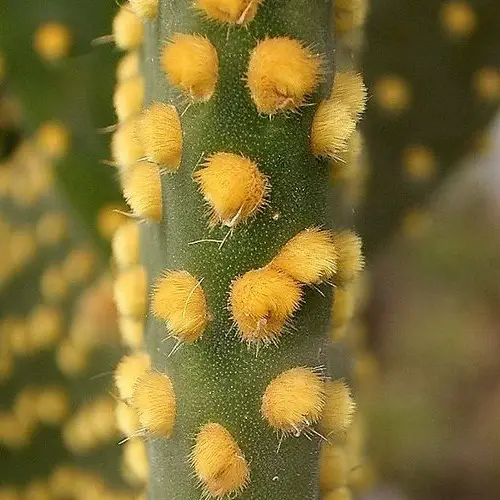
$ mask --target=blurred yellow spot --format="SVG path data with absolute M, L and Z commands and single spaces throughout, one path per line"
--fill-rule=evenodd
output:
M 427 181 L 436 175 L 437 167 L 437 160 L 432 150 L 424 146 L 418 145 L 407 147 L 403 152 L 403 166 L 408 176 L 415 181 Z
M 453 0 L 445 3 L 441 6 L 440 13 L 440 21 L 443 29 L 451 38 L 464 38 L 470 36 L 476 27 L 477 21 L 476 14 L 468 2 L 457 0 Z
M 36 133 L 36 143 L 41 152 L 50 158 L 58 159 L 65 155 L 68 152 L 70 139 L 68 130 L 60 121 L 47 121 L 41 125 Z
M 122 213 L 127 209 L 123 205 L 115 204 L 110 204 L 101 208 L 97 217 L 97 225 L 100 235 L 107 240 L 111 240 L 116 231 L 128 218 Z
M 473 83 L 474 89 L 480 99 L 487 101 L 497 102 L 500 98 L 500 69 L 493 67 L 484 67 L 476 72 L 473 77 Z
M 72 43 L 72 36 L 67 26 L 56 22 L 50 22 L 40 26 L 35 32 L 33 45 L 35 50 L 42 59 L 51 62 L 57 61 L 68 56 Z
M 411 90 L 407 82 L 401 77 L 397 75 L 389 75 L 391 74 L 380 77 L 375 83 L 374 88 L 374 96 L 376 104 L 385 111 L 395 115 L 400 114 L 410 106 L 412 98 Z

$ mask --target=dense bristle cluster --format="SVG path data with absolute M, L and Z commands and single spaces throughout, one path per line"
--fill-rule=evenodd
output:
M 140 161 L 124 174 L 123 181 L 123 188 L 124 196 L 127 202 L 136 216 L 156 222 L 160 222 L 162 217 L 162 200 L 161 177 L 159 168 L 155 165 L 144 161 Z
M 364 258 L 362 252 L 362 242 L 360 237 L 354 232 L 350 230 L 345 230 L 335 234 L 334 238 L 338 255 L 338 268 L 334 278 L 335 283 L 339 285 L 344 285 L 354 279 L 361 272 L 364 267 Z
M 62 24 L 54 22 L 50 22 L 40 26 L 35 33 L 33 45 L 34 45 L 34 49 L 40 57 L 49 62 L 53 62 L 58 61 L 68 56 L 71 49 L 72 37 L 68 28 Z
M 341 380 L 326 382 L 326 400 L 321 421 L 321 425 L 324 431 L 329 435 L 342 435 L 348 429 L 352 422 L 355 409 L 355 404 L 350 392 L 349 387 Z
M 251 53 L 247 75 L 247 83 L 253 100 L 259 113 L 272 115 L 281 111 L 295 110 L 306 103 L 307 99 L 314 91 L 319 83 L 322 72 L 322 59 L 298 41 L 287 37 L 271 38 L 260 41 Z
M 224 23 L 239 25 L 243 25 L 252 21 L 256 14 L 258 7 L 264 0 L 195 0 L 195 7 L 200 10 L 210 19 Z
M 297 367 L 286 371 L 277 376 L 267 387 L 262 398 L 261 413 L 272 428 L 287 434 L 299 435 L 302 431 L 315 423 L 320 419 L 325 402 L 325 383 L 321 373 L 311 368 L 303 367 Z
M 114 296 L 116 305 L 119 313 L 124 316 L 143 317 L 146 310 L 146 295 L 147 279 L 145 271 L 143 267 L 138 265 L 127 269 L 121 272 L 117 277 L 114 284 Z
M 137 412 L 134 407 L 122 401 L 118 401 L 115 410 L 115 412 L 118 430 L 125 436 L 128 437 L 135 435 L 139 432 L 141 428 L 141 424 Z
M 196 436 L 195 444 L 191 456 L 191 460 L 197 477 L 205 493 L 208 497 L 221 499 L 239 492 L 245 488 L 250 478 L 249 466 L 241 450 L 233 437 L 226 428 L 217 423 L 210 423 L 203 426 Z
M 150 357 L 146 354 L 141 352 L 126 356 L 121 359 L 115 370 L 114 375 L 115 384 L 118 390 L 121 399 L 128 402 L 132 397 L 137 381 L 151 369 L 151 362 Z
M 291 320 L 292 316 L 299 306 L 302 296 L 301 286 L 285 273 L 269 267 L 251 270 L 233 281 L 230 294 L 230 307 L 233 319 L 237 326 L 242 340 L 251 343 L 263 344 L 276 343 L 287 321 Z
M 111 152 L 113 161 L 120 167 L 126 169 L 134 165 L 139 160 L 145 156 L 145 151 L 136 134 L 137 124 L 137 118 L 131 116 L 127 121 L 123 122 L 113 134 L 111 144 Z
M 161 58 L 161 66 L 171 84 L 182 91 L 193 100 L 200 101 L 207 101 L 214 93 L 218 78 L 219 64 L 217 51 L 209 39 L 203 36 L 177 33 L 173 35 L 172 40 L 164 47 Z
M 137 15 L 142 19 L 151 20 L 157 17 L 158 13 L 159 4 L 159 0 L 129 0 L 130 6 Z
M 138 75 L 117 83 L 113 97 L 113 102 L 118 121 L 121 123 L 138 114 L 141 110 L 143 104 L 145 89 L 143 76 Z
M 131 401 L 132 406 L 135 408 L 138 414 L 141 427 L 151 435 L 169 437 L 172 435 L 176 413 L 176 399 L 172 382 L 168 376 L 154 371 L 148 371 L 142 376 L 136 382 Z
M 182 342 L 193 343 L 203 334 L 209 320 L 208 308 L 205 295 L 200 281 L 186 271 L 166 271 L 157 281 L 154 286 L 151 304 L 151 309 L 154 315 L 165 322 L 170 335 Z
M 354 71 L 342 71 L 335 74 L 331 97 L 333 99 L 337 99 L 350 107 L 352 113 L 356 118 L 357 121 L 365 110 L 367 98 L 367 90 L 364 84 L 361 74 Z
M 158 102 L 154 102 L 145 110 L 144 110 L 136 124 L 136 133 L 140 143 L 150 161 L 154 162 L 167 171 L 175 171 L 180 165 L 183 139 L 180 120 L 176 108 L 173 106 Z
M 132 10 L 130 4 L 124 4 L 116 15 L 113 20 L 112 27 L 113 36 L 116 46 L 122 50 L 133 50 L 138 48 L 143 44 L 144 30 L 143 23 Z
M 318 228 L 309 228 L 300 232 L 285 244 L 271 262 L 271 266 L 287 274 L 295 280 L 305 284 L 318 284 L 332 278 L 336 271 L 337 267 L 337 251 L 334 242 L 333 233 L 328 230 L 322 230 Z
M 259 170 L 255 162 L 243 156 L 225 152 L 219 152 L 208 157 L 202 168 L 194 174 L 194 178 L 197 182 L 210 211 L 210 226 L 220 224 L 234 228 L 240 221 L 245 221 L 260 208 L 264 205 L 269 188 L 268 180 Z

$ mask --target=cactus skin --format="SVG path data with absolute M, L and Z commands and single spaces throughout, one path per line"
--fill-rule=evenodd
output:
M 312 120 L 318 103 L 330 94 L 333 78 L 332 3 L 323 1 L 283 0 L 259 3 L 256 17 L 245 29 L 225 26 L 206 19 L 184 1 L 160 1 L 158 20 L 146 22 L 142 66 L 147 89 L 145 106 L 158 101 L 176 106 L 181 118 L 183 137 L 182 160 L 179 169 L 161 176 L 163 207 L 161 223 L 148 222 L 141 225 L 141 261 L 148 273 L 148 289 L 155 293 L 154 285 L 165 271 L 186 271 L 196 278 L 206 297 L 209 323 L 197 342 L 178 345 L 176 339 L 170 338 L 164 322 L 150 314 L 146 320 L 146 347 L 155 369 L 169 377 L 175 394 L 176 414 L 172 437 L 150 439 L 148 443 L 150 462 L 149 498 L 185 500 L 201 496 L 227 498 L 230 492 L 203 491 L 193 474 L 193 463 L 200 471 L 194 440 L 195 436 L 219 435 L 221 442 L 233 439 L 236 447 L 227 443 L 227 450 L 241 450 L 250 472 L 239 470 L 240 481 L 232 491 L 241 499 L 315 499 L 319 497 L 319 436 L 307 436 L 314 428 L 304 430 L 298 437 L 284 436 L 282 442 L 260 413 L 261 399 L 269 383 L 282 372 L 298 366 L 326 369 L 332 286 L 302 288 L 303 297 L 290 327 L 277 339 L 277 345 L 245 345 L 232 321 L 228 300 L 233 281 L 250 270 L 262 268 L 271 262 L 283 245 L 303 229 L 317 226 L 341 230 L 345 222 L 330 190 L 328 161 L 312 157 L 310 141 Z M 310 99 L 311 106 L 302 107 L 299 113 L 277 113 L 271 118 L 259 114 L 244 81 L 251 52 L 259 40 L 274 36 L 291 36 L 323 56 L 325 76 Z M 270 183 L 269 202 L 262 210 L 229 231 L 228 227 L 210 229 L 203 198 L 192 176 L 204 159 L 217 152 L 241 154 L 254 161 Z M 164 43 L 178 32 L 207 36 L 217 50 L 219 62 L 218 79 L 214 94 L 205 101 L 192 104 L 167 82 L 158 57 Z M 133 192 L 125 182 L 126 193 L 133 199 Z M 132 169 L 146 172 L 140 163 Z M 132 199 L 130 204 L 135 210 L 138 206 Z
M 370 173 L 362 206 L 358 211 L 356 226 L 363 236 L 368 258 L 372 256 L 400 226 L 406 215 L 414 210 L 421 210 L 430 196 L 454 170 L 465 155 L 475 150 L 482 135 L 487 135 L 487 127 L 497 111 L 500 100 L 500 23 L 500 6 L 496 0 L 476 1 L 405 2 L 372 0 L 371 13 L 366 24 L 366 43 L 362 60 L 363 71 L 371 96 L 363 126 L 370 166 Z M 431 153 L 433 164 L 427 178 L 415 179 L 405 171 L 404 158 L 406 147 L 423 146 Z M 401 103 L 401 110 L 393 104 L 392 111 L 382 105 L 381 79 L 389 75 L 402 80 L 403 86 L 397 84 L 392 102 Z M 496 71 L 496 92 L 494 75 L 488 99 L 477 90 L 477 72 L 486 66 Z M 469 14 L 458 26 L 461 30 L 444 15 L 446 5 L 464 6 Z
M 87 452 L 75 453 L 68 448 L 62 434 L 64 427 L 82 407 L 99 397 L 106 397 L 111 403 L 109 367 L 115 362 L 121 351 L 117 345 L 116 316 L 110 292 L 100 292 L 97 306 L 94 286 L 99 283 L 104 269 L 102 256 L 81 228 L 57 190 L 51 177 L 53 166 L 52 162 L 44 163 L 43 157 L 32 141 L 25 141 L 8 160 L 0 164 L 2 175 L 2 192 L 0 196 L 0 206 L 2 229 L 2 269 L 0 275 L 0 302 L 2 306 L 0 321 L 0 390 L 2 394 L 0 413 L 0 468 L 2 472 L 0 483 L 0 494 L 9 486 L 13 486 L 28 499 L 30 489 L 41 481 L 44 489 L 58 466 L 76 467 L 80 476 L 73 478 L 74 498 L 87 498 L 88 488 L 104 485 L 106 489 L 131 500 L 134 496 L 133 490 L 124 484 L 118 473 L 121 456 L 115 445 L 120 438 L 115 428 L 110 427 L 101 443 Z M 28 442 L 12 442 L 11 433 L 5 433 L 4 417 L 13 414 L 17 397 L 25 389 L 41 390 L 54 386 L 64 391 L 69 401 L 69 414 L 48 426 L 36 419 L 34 424 L 28 426 Z M 79 340 L 87 345 L 83 352 L 88 364 L 70 375 L 58 362 L 58 350 L 63 343 L 73 337 L 71 331 L 75 324 L 84 299 L 93 301 L 92 310 L 86 309 L 86 326 L 92 325 Z M 59 334 L 43 345 L 34 342 L 41 328 L 40 320 L 31 324 L 25 336 L 11 328 L 13 317 L 25 323 L 38 306 L 54 306 L 61 316 Z M 47 293 L 51 286 L 42 286 L 42 275 L 54 265 L 62 267 L 67 290 L 58 296 Z M 86 248 L 93 252 L 95 259 L 88 273 L 81 274 L 81 265 L 72 271 L 67 258 L 77 248 Z M 49 242 L 49 227 L 41 222 L 54 213 L 65 216 L 67 223 L 59 240 L 55 237 Z M 33 236 L 34 250 L 21 260 L 15 257 L 22 253 L 23 245 L 15 244 L 16 232 L 25 229 Z M 100 414 L 100 419 L 113 422 L 114 414 L 111 406 L 111 414 Z M 41 170 L 46 176 L 46 183 L 39 183 Z M 49 411 L 44 418 L 55 418 L 54 411 Z M 56 497 L 62 493 L 57 488 L 51 492 Z M 98 333 L 101 339 L 91 338 L 92 333 Z M 24 419 L 27 413 L 22 412 L 16 417 Z M 95 331 L 96 321 L 102 332 Z M 70 361 L 70 369 L 75 369 L 75 363 Z M 30 191 L 34 197 L 25 197 Z M 22 337 L 29 342 L 20 343 Z M 40 188 L 32 191 L 32 185 Z

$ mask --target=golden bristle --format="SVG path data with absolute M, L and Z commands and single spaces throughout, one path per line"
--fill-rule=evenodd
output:
M 129 3 L 122 5 L 119 11 L 113 19 L 112 28 L 113 35 L 116 46 L 122 50 L 133 50 L 138 48 L 143 44 L 144 30 L 143 23 L 131 9 Z
M 305 104 L 308 98 L 315 90 L 320 80 L 322 73 L 322 62 L 321 57 L 313 53 L 299 41 L 286 37 L 268 38 L 259 42 L 252 52 L 250 58 L 247 76 L 247 83 L 253 100 L 259 113 L 263 113 L 271 115 L 281 111 L 294 110 Z
M 140 63 L 138 51 L 132 51 L 125 54 L 120 60 L 117 65 L 116 72 L 116 80 L 119 82 L 126 80 L 139 74 Z
M 146 311 L 146 303 L 147 299 L 146 295 L 147 279 L 146 272 L 143 266 L 137 265 L 119 273 L 114 284 L 114 296 L 116 305 L 119 313 L 126 316 L 143 317 Z
M 90 280 L 95 271 L 97 263 L 97 257 L 94 251 L 88 248 L 78 248 L 71 251 L 63 263 L 63 273 L 67 281 L 73 285 L 81 285 Z
M 268 179 L 259 170 L 256 164 L 251 160 L 243 156 L 225 152 L 220 152 L 209 156 L 201 169 L 195 172 L 194 177 L 204 198 L 210 209 L 210 226 L 221 224 L 232 227 L 245 220 L 261 208 L 265 203 L 269 188 Z
M 137 75 L 117 84 L 113 96 L 113 102 L 115 110 L 119 123 L 122 123 L 140 113 L 143 104 L 145 88 L 144 78 L 140 75 Z
M 320 455 L 320 487 L 322 491 L 328 491 L 347 485 L 349 470 L 350 469 L 345 451 L 341 446 L 328 443 L 322 443 Z
M 53 307 L 45 305 L 39 305 L 34 308 L 29 316 L 28 325 L 30 340 L 34 348 L 38 350 L 49 348 L 54 345 L 63 333 L 63 318 L 61 312 L 57 309 Z
M 137 223 L 133 221 L 127 221 L 118 228 L 113 236 L 112 243 L 113 257 L 119 269 L 123 269 L 139 264 L 139 227 Z
M 123 189 L 125 198 L 135 215 L 142 218 L 156 222 L 160 222 L 162 217 L 162 195 L 160 170 L 157 166 L 147 162 L 143 161 L 137 163 L 126 174 L 123 180 Z
M 47 268 L 42 275 L 40 282 L 40 288 L 42 296 L 47 303 L 58 303 L 65 299 L 68 293 L 68 283 L 61 268 L 58 266 L 53 266 Z
M 323 500 L 353 500 L 353 496 L 349 488 L 345 487 L 342 487 L 329 492 L 324 496 L 323 495 Z
M 443 29 L 450 37 L 458 39 L 465 38 L 471 35 L 475 29 L 477 24 L 477 19 L 476 14 L 468 2 L 460 0 L 451 0 L 442 4 L 440 8 L 440 21 Z
M 362 253 L 362 242 L 360 237 L 353 231 L 349 230 L 345 230 L 334 234 L 334 238 L 338 256 L 338 262 L 337 271 L 335 275 L 334 280 L 337 285 L 343 286 L 357 277 L 364 267 L 364 257 Z
M 136 117 L 132 117 L 122 123 L 114 133 L 111 142 L 111 154 L 114 162 L 120 167 L 126 169 L 134 165 L 137 161 L 145 156 L 144 148 L 138 138 L 136 133 L 138 118 Z
M 360 179 L 362 170 L 360 164 L 360 160 L 363 148 L 363 137 L 357 128 L 348 141 L 348 149 L 344 152 L 338 154 L 336 158 L 332 162 L 332 181 L 350 181 L 350 183 L 354 183 Z
M 159 0 L 129 0 L 130 5 L 133 10 L 141 19 L 148 20 L 152 20 L 157 17 L 158 13 L 159 5 Z
M 496 102 L 500 100 L 500 69 L 493 67 L 484 67 L 477 71 L 473 76 L 473 86 L 476 93 L 479 98 L 485 101 Z
M 368 0 L 336 0 L 335 5 L 335 28 L 338 33 L 343 34 L 351 30 L 358 29 L 364 24 L 368 9 Z
M 135 435 L 140 431 L 141 427 L 138 414 L 134 408 L 128 404 L 122 401 L 118 401 L 116 407 L 115 412 L 118 430 L 125 436 L 128 437 Z
M 67 218 L 65 214 L 57 212 L 48 212 L 43 215 L 38 222 L 36 228 L 36 234 L 38 242 L 43 246 L 54 246 L 61 242 L 62 239 L 67 235 L 67 231 L 69 230 Z
M 124 465 L 138 483 L 143 483 L 147 482 L 149 474 L 149 465 L 145 443 L 141 438 L 132 438 L 123 445 L 123 457 Z
M 326 400 L 321 421 L 321 425 L 324 431 L 329 435 L 342 436 L 352 423 L 356 406 L 352 398 L 349 387 L 341 380 L 326 382 Z
M 143 346 L 144 342 L 144 324 L 143 320 L 139 320 L 127 317 L 123 317 L 118 318 L 119 331 L 120 333 L 122 343 L 134 350 L 139 349 Z
M 195 0 L 195 4 L 196 8 L 202 11 L 209 19 L 225 23 L 240 25 L 246 24 L 252 21 L 256 14 L 258 7 L 264 0 Z
M 39 56 L 43 59 L 50 62 L 56 62 L 68 56 L 71 49 L 72 41 L 71 33 L 66 25 L 55 22 L 49 22 L 38 27 L 35 33 L 33 43 L 34 49 Z
M 138 379 L 144 375 L 151 367 L 151 361 L 149 356 L 145 353 L 137 353 L 122 357 L 114 372 L 114 380 L 120 396 L 120 398 L 126 401 L 131 399 Z
M 136 134 L 149 160 L 156 163 L 166 170 L 172 172 L 179 168 L 181 159 L 183 141 L 181 125 L 179 116 L 175 107 L 161 102 L 154 102 L 145 110 L 144 110 L 136 124 Z
M 334 242 L 332 231 L 312 227 L 304 230 L 298 233 L 285 244 L 271 262 L 270 266 L 285 273 L 297 281 L 306 284 L 318 284 L 322 282 L 327 281 L 335 274 L 337 265 L 337 253 Z
M 306 428 L 315 423 L 320 419 L 325 402 L 325 383 L 322 376 L 312 368 L 302 367 L 296 367 L 283 372 L 274 379 L 267 387 L 262 398 L 261 413 L 271 427 L 276 430 L 288 434 L 298 435 Z
M 338 158 L 341 153 L 345 153 L 349 148 L 349 140 L 354 132 L 356 127 L 356 118 L 353 114 L 349 105 L 337 99 L 329 99 L 320 103 L 314 116 L 311 133 L 311 148 L 314 155 L 334 159 Z
M 36 138 L 35 138 L 37 146 L 44 155 L 54 159 L 59 159 L 67 153 L 69 148 L 69 131 L 60 121 L 47 121 L 40 126 L 36 133 Z
M 276 343 L 287 321 L 291 320 L 292 316 L 299 306 L 302 296 L 300 285 L 287 275 L 273 268 L 266 267 L 261 269 L 251 270 L 234 280 L 231 286 L 230 299 L 230 306 L 233 319 L 238 327 L 239 333 L 242 339 L 247 342 L 261 344 Z
M 340 101 L 349 106 L 349 107 L 357 121 L 365 110 L 367 98 L 367 90 L 363 81 L 362 75 L 354 71 L 342 71 L 336 73 L 334 80 L 331 96 L 332 99 Z
M 374 96 L 376 104 L 385 111 L 396 115 L 401 113 L 410 106 L 412 99 L 412 92 L 407 82 L 401 76 L 389 74 L 381 77 L 375 82 L 374 89 Z
M 420 182 L 428 181 L 436 175 L 437 165 L 437 160 L 432 150 L 424 146 L 419 145 L 407 147 L 403 152 L 402 163 L 406 173 L 412 180 Z
M 140 377 L 136 382 L 131 401 L 132 405 L 137 411 L 141 427 L 151 435 L 169 437 L 172 435 L 176 414 L 176 399 L 174 389 L 170 378 L 165 374 L 159 373 L 155 371 L 149 371 Z
M 173 86 L 181 90 L 192 99 L 198 101 L 207 101 L 212 97 L 218 81 L 219 63 L 216 49 L 207 37 L 199 35 L 176 33 L 163 49 L 161 57 L 161 66 L 168 79 Z
M 61 342 L 56 352 L 56 364 L 59 370 L 66 376 L 75 377 L 80 375 L 87 369 L 88 359 L 88 354 L 84 349 L 74 344 L 74 343 L 69 337 Z
M 200 282 L 187 271 L 167 271 L 155 282 L 151 302 L 151 312 L 158 318 L 164 320 L 171 336 L 183 342 L 191 343 L 196 341 L 203 333 L 209 321 L 209 314 L 205 294 Z
M 196 436 L 195 444 L 190 459 L 193 465 L 196 475 L 202 486 L 207 497 L 217 498 L 221 499 L 241 492 L 248 484 L 250 477 L 249 466 L 242 451 L 228 430 L 218 423 L 210 423 L 203 426 Z
M 66 419 L 69 413 L 70 407 L 69 397 L 63 389 L 58 387 L 43 388 L 37 396 L 36 405 L 36 412 L 39 420 L 43 423 L 49 425 L 58 425 Z

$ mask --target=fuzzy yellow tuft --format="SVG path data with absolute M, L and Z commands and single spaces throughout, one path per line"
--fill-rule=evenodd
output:
M 435 156 L 431 150 L 427 147 L 418 145 L 419 146 L 411 146 L 406 148 L 403 152 L 403 166 L 410 179 L 420 182 L 428 181 L 436 175 L 437 165 L 437 161 Z
M 193 100 L 206 101 L 212 97 L 218 80 L 219 63 L 216 49 L 206 36 L 177 33 L 173 35 L 172 40 L 164 46 L 161 57 L 161 66 L 171 84 L 185 93 Z
M 475 29 L 477 24 L 477 19 L 476 14 L 468 2 L 460 0 L 453 0 L 443 3 L 440 9 L 440 21 L 443 29 L 449 37 L 458 39 L 465 38 L 471 35 Z
M 140 142 L 149 160 L 158 164 L 168 171 L 174 171 L 179 168 L 181 159 L 183 139 L 181 125 L 178 113 L 175 107 L 159 102 L 154 102 L 142 114 L 137 123 L 136 132 Z
M 41 58 L 47 61 L 52 62 L 58 61 L 68 56 L 71 49 L 72 41 L 71 33 L 65 25 L 55 22 L 50 22 L 40 26 L 35 32 L 33 46 L 34 44 L 34 49 Z
M 61 372 L 67 376 L 74 377 L 81 375 L 87 369 L 88 363 L 88 356 L 86 351 L 81 347 L 77 345 L 69 338 L 62 341 L 56 352 L 56 365 Z
M 125 55 L 121 58 L 117 65 L 116 72 L 116 80 L 119 82 L 126 80 L 139 74 L 139 66 L 140 64 L 138 51 L 131 51 Z
M 50 425 L 57 425 L 63 422 L 69 414 L 70 408 L 70 403 L 69 398 L 65 391 L 62 388 L 54 387 L 42 389 L 37 397 L 36 406 L 36 411 L 38 418 L 42 423 Z
M 353 500 L 353 496 L 349 488 L 345 487 L 341 487 L 341 488 L 336 489 L 327 493 L 323 498 L 323 500 Z
M 500 69 L 493 67 L 484 67 L 476 72 L 473 77 L 473 87 L 478 97 L 486 101 L 495 102 L 500 100 Z
M 113 161 L 120 167 L 127 169 L 135 164 L 139 160 L 145 156 L 145 151 L 136 134 L 137 124 L 137 117 L 132 117 L 120 124 L 119 128 L 113 134 L 111 142 L 111 153 Z
M 204 490 L 207 497 L 222 499 L 242 491 L 248 484 L 250 477 L 250 472 L 248 464 L 241 449 L 227 429 L 218 423 L 210 423 L 203 426 L 197 435 L 194 447 L 190 458 L 196 474 Z
M 42 275 L 40 282 L 40 288 L 41 294 L 44 300 L 49 303 L 59 303 L 67 296 L 69 287 L 68 288 L 68 283 L 60 267 L 56 266 L 51 266 L 46 269 Z
M 259 113 L 263 113 L 271 115 L 281 111 L 294 110 L 305 104 L 307 99 L 315 90 L 320 80 L 322 73 L 322 61 L 320 55 L 314 54 L 299 41 L 286 37 L 270 38 L 260 41 L 251 53 L 247 76 L 247 83 L 253 100 Z
M 144 317 L 146 310 L 146 293 L 147 281 L 146 272 L 143 266 L 138 265 L 121 272 L 117 277 L 114 284 L 114 297 L 117 308 L 120 314 L 125 316 Z
M 349 141 L 355 130 L 356 126 L 356 117 L 353 113 L 351 108 L 348 104 L 336 99 L 328 99 L 320 104 L 317 109 L 313 120 L 311 134 L 311 146 L 313 154 L 317 156 L 335 159 L 339 158 L 339 155 L 349 150 Z
M 60 311 L 52 307 L 45 305 L 38 305 L 30 314 L 28 325 L 30 341 L 34 349 L 39 350 L 48 348 L 55 344 L 63 332 L 63 319 Z
M 243 156 L 224 152 L 219 152 L 208 157 L 203 168 L 197 171 L 193 176 L 199 185 L 200 190 L 209 206 L 211 214 L 210 225 L 222 224 L 232 228 L 240 222 L 244 221 L 265 204 L 267 194 L 269 190 L 268 179 L 259 170 L 256 164 L 251 160 Z
M 122 401 L 118 401 L 116 407 L 115 412 L 117 423 L 117 428 L 124 436 L 129 437 L 138 433 L 141 427 L 139 419 L 137 412 L 133 407 Z
M 165 321 L 170 335 L 182 342 L 193 343 L 203 334 L 209 320 L 209 314 L 205 294 L 200 282 L 187 271 L 167 271 L 155 282 L 151 303 L 151 310 L 156 317 Z
M 258 7 L 264 0 L 195 0 L 195 6 L 205 14 L 210 19 L 224 23 L 243 25 L 252 21 L 256 15 Z
M 74 285 L 81 285 L 90 279 L 96 269 L 97 257 L 93 250 L 86 248 L 79 249 L 75 249 L 70 252 L 63 264 L 63 272 L 65 277 L 68 282 Z
M 54 246 L 61 242 L 62 239 L 67 235 L 68 227 L 67 217 L 63 213 L 55 212 L 47 212 L 39 220 L 36 227 L 36 234 L 38 242 L 43 246 Z
M 249 271 L 233 281 L 230 294 L 230 306 L 233 319 L 238 327 L 241 338 L 247 342 L 261 344 L 276 343 L 286 322 L 290 320 L 294 312 L 298 309 L 302 296 L 300 285 L 287 275 L 273 268 L 267 267 Z
M 311 368 L 303 367 L 296 367 L 283 372 L 277 376 L 267 387 L 262 398 L 261 411 L 262 415 L 273 429 L 288 434 L 298 435 L 320 419 L 325 402 L 325 381 L 319 372 Z
M 41 152 L 51 158 L 56 159 L 60 158 L 66 154 L 69 148 L 69 131 L 60 121 L 49 121 L 42 124 L 36 133 L 36 143 Z
M 136 382 L 131 401 L 132 405 L 137 411 L 141 427 L 153 436 L 160 436 L 169 437 L 172 435 L 176 414 L 176 398 L 173 386 L 169 377 L 165 374 L 159 373 L 155 371 L 148 371 L 142 376 Z
M 323 230 L 313 227 L 301 231 L 286 243 L 270 263 L 272 267 L 285 273 L 297 281 L 306 284 L 318 284 L 332 278 L 336 271 L 337 263 L 337 252 L 335 246 L 332 232 L 328 230 Z
M 349 469 L 349 463 L 345 451 L 342 447 L 328 443 L 324 443 L 321 447 L 320 460 L 320 487 L 322 491 L 329 491 L 346 485 L 348 479 Z
M 336 0 L 335 5 L 335 28 L 338 33 L 343 34 L 351 30 L 359 28 L 364 24 L 368 9 L 368 0 Z
M 138 483 L 143 483 L 147 482 L 149 474 L 149 465 L 146 447 L 144 441 L 139 438 L 134 438 L 129 440 L 124 444 L 123 455 L 123 459 L 124 465 Z
M 122 357 L 114 372 L 114 381 L 119 393 L 120 398 L 126 401 L 131 399 L 137 382 L 151 367 L 151 361 L 149 355 L 141 352 Z
M 362 75 L 354 71 L 343 71 L 336 73 L 334 80 L 331 96 L 332 99 L 337 99 L 350 107 L 352 113 L 357 120 L 360 118 L 366 107 L 367 95 L 367 90 L 363 81 Z
M 335 284 L 343 286 L 357 277 L 364 267 L 364 257 L 362 253 L 362 242 L 360 237 L 354 232 L 350 230 L 347 230 L 335 233 L 334 238 L 338 256 L 338 262 L 337 271 L 334 278 Z
M 133 50 L 138 48 L 143 44 L 144 30 L 143 23 L 131 9 L 129 3 L 122 5 L 119 11 L 113 19 L 112 28 L 115 45 L 122 50 Z
M 132 349 L 138 349 L 142 347 L 144 343 L 144 321 L 126 317 L 121 317 L 117 319 L 122 343 Z
M 147 162 L 143 161 L 136 163 L 130 170 L 125 173 L 123 180 L 123 190 L 125 198 L 127 202 L 136 216 L 156 222 L 160 222 L 162 217 L 162 201 L 161 178 L 160 171 L 157 166 Z
M 395 115 L 399 114 L 406 110 L 410 106 L 412 99 L 412 92 L 407 82 L 401 77 L 397 75 L 388 74 L 381 77 L 375 82 L 374 89 L 374 96 L 376 104 L 385 111 Z
M 147 20 L 151 20 L 157 17 L 158 13 L 159 5 L 159 0 L 129 0 L 130 5 L 134 12 L 142 19 Z
M 138 224 L 133 221 L 128 221 L 121 225 L 116 231 L 113 236 L 112 243 L 113 257 L 119 269 L 124 269 L 139 263 L 139 229 Z
M 321 426 L 328 435 L 333 435 L 342 436 L 347 430 L 352 423 L 355 410 L 355 404 L 350 392 L 349 387 L 341 380 L 326 382 L 326 400 L 321 421 Z
M 143 104 L 145 89 L 144 80 L 141 75 L 138 75 L 117 83 L 113 96 L 113 102 L 118 121 L 121 123 L 134 116 L 140 113 Z
M 351 189 L 362 181 L 363 175 L 363 168 L 360 161 L 362 153 L 364 140 L 360 132 L 356 129 L 348 141 L 348 147 L 347 151 L 338 154 L 336 159 L 332 160 L 331 167 L 332 165 L 331 177 L 332 181 L 347 181 L 348 185 Z

